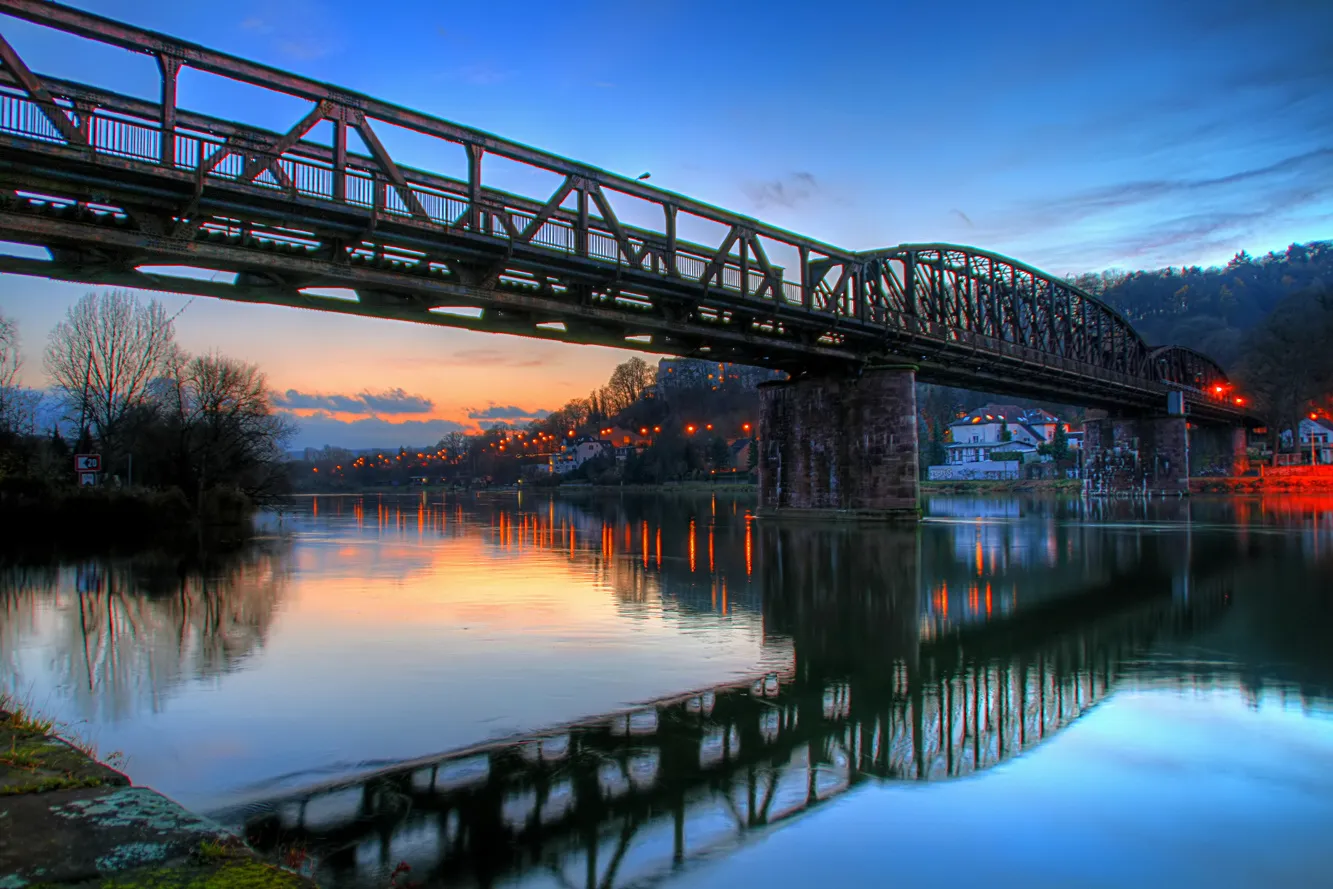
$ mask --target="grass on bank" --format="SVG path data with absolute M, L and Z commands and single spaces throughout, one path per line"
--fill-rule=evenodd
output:
M 106 784 L 109 773 L 100 766 L 114 768 L 123 763 L 124 756 L 118 751 L 101 758 L 94 743 L 69 727 L 59 724 L 53 719 L 39 715 L 31 706 L 10 693 L 0 692 L 0 796 L 99 786 Z

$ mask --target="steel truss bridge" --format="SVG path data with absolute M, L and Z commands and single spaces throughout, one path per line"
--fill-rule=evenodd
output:
M 695 692 L 543 733 L 396 765 L 368 774 L 259 799 L 213 816 L 227 823 L 243 823 L 251 843 L 270 850 L 282 842 L 303 845 L 322 862 L 318 876 L 324 886 L 356 885 L 406 860 L 422 885 L 490 885 L 534 872 L 553 885 L 597 889 L 658 884 L 693 863 L 813 809 L 866 780 L 939 780 L 974 774 L 1033 748 L 1077 719 L 1109 694 L 1128 663 L 1165 634 L 1188 632 L 1224 607 L 1231 591 L 1226 577 L 1197 584 L 1188 602 L 1118 586 L 1018 617 L 886 654 L 882 672 L 849 673 L 797 635 L 794 669 L 745 682 Z
M 0 0 L 0 13 L 154 58 L 160 71 L 160 99 L 147 101 L 33 72 L 0 35 L 0 238 L 49 249 L 50 260 L 2 257 L 0 272 L 326 310 L 803 371 L 861 366 L 883 360 L 916 364 L 923 380 L 1116 408 L 1163 409 L 1168 391 L 1181 389 L 1199 417 L 1235 423 L 1245 414 L 1215 393 L 1227 376 L 1213 360 L 1184 348 L 1149 346 L 1122 315 L 1089 293 L 1014 260 L 969 247 L 920 243 L 866 252 L 848 251 L 539 150 L 356 93 L 44 0 Z M 310 103 L 309 111 L 282 134 L 177 108 L 177 79 L 186 66 Z M 378 136 L 392 126 L 439 139 L 441 150 L 465 153 L 467 177 L 460 180 L 399 164 Z M 501 190 L 482 172 L 487 155 L 516 162 L 556 183 L 548 198 L 535 200 Z M 167 266 L 235 272 L 229 285 L 154 270 Z M 355 300 L 311 294 L 312 287 L 351 290 Z M 331 122 L 328 145 L 310 135 L 324 121 Z M 349 149 L 348 130 L 355 130 L 366 152 Z

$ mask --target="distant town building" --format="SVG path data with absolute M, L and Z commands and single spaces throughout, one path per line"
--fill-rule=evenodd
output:
M 1062 420 L 1043 410 L 1004 404 L 988 404 L 950 423 L 950 442 L 945 445 L 947 459 L 945 464 L 928 467 L 927 478 L 945 480 L 970 479 L 1015 479 L 1023 476 L 1023 464 L 1043 459 L 1039 452 L 1040 446 L 1053 443 Z M 1066 431 L 1066 445 L 1071 451 L 1078 450 L 1082 443 L 1082 432 L 1072 433 Z
M 1013 405 L 989 404 L 949 424 L 952 441 L 946 447 L 949 463 L 971 463 L 988 461 L 992 452 L 998 449 L 1012 449 L 1009 445 L 1028 445 L 1034 455 L 1038 445 L 1054 442 L 1056 428 L 1061 422 L 1058 418 L 1040 409 L 1024 409 Z
M 1299 425 L 1299 434 L 1302 453 L 1312 454 L 1312 462 L 1320 464 L 1333 464 L 1333 419 L 1323 417 L 1303 418 Z
M 668 393 L 674 390 L 697 388 L 718 389 L 726 387 L 753 388 L 764 381 L 783 379 L 786 375 L 779 371 L 725 362 L 715 362 L 698 359 L 682 358 L 663 358 L 659 362 L 656 380 L 657 393 Z
M 732 466 L 741 470 L 749 470 L 750 451 L 754 441 L 749 438 L 739 438 L 729 443 Z
M 585 436 L 568 442 L 560 453 L 551 456 L 549 463 L 551 473 L 566 474 L 583 466 L 587 461 L 600 456 L 615 456 L 615 445 L 610 441 Z

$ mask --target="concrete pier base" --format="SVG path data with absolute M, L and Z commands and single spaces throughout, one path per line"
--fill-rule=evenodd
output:
M 1190 432 L 1190 447 L 1191 475 L 1196 477 L 1243 476 L 1249 471 L 1248 444 L 1248 433 L 1245 427 L 1216 424 L 1201 423 L 1192 425 Z
M 1183 496 L 1189 494 L 1189 432 L 1187 420 L 1181 416 L 1103 417 L 1089 416 L 1085 423 L 1084 489 L 1087 494 L 1097 496 Z
M 858 376 L 803 378 L 760 386 L 759 508 L 762 515 L 775 516 L 918 520 L 919 516 L 918 447 L 914 367 L 871 367 Z

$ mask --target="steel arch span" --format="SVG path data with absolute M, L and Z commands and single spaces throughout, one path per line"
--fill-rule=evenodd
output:
M 869 252 L 847 250 L 525 145 L 330 85 L 45 0 L 0 0 L 0 15 L 153 58 L 159 71 L 156 102 L 34 72 L 0 31 L 0 239 L 47 248 L 50 260 L 0 256 L 0 271 L 74 281 L 160 290 L 775 367 L 790 371 L 851 369 L 886 360 L 916 365 L 920 379 L 1115 409 L 1162 410 L 1168 391 L 1182 390 L 1195 416 L 1230 423 L 1246 422 L 1246 412 L 1208 387 L 1226 377 L 1213 362 L 1186 350 L 1154 351 L 1113 308 L 1064 281 L 982 249 L 942 244 L 905 245 Z M 184 67 L 269 90 L 308 109 L 285 133 L 178 108 L 176 82 Z M 465 178 L 408 167 L 380 139 L 391 127 L 410 131 L 465 159 Z M 523 166 L 530 181 L 547 182 L 537 197 L 518 195 L 489 158 Z M 180 266 L 233 273 L 234 283 L 200 280 L 170 272 Z M 324 287 L 352 291 L 354 299 L 329 299 L 316 293 Z

